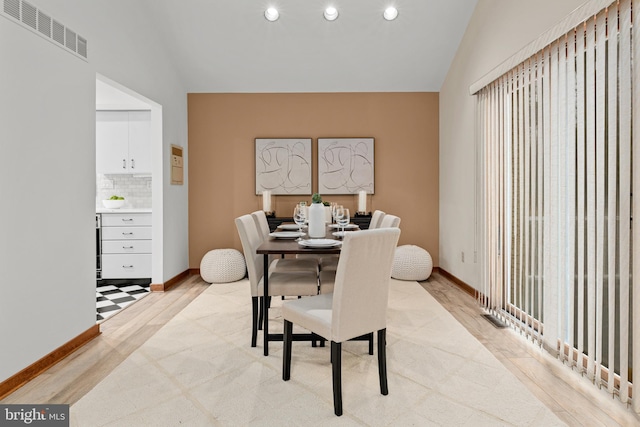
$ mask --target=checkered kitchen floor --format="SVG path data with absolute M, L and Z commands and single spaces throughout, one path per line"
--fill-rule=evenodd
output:
M 143 280 L 129 281 L 115 280 L 111 281 L 105 280 L 97 281 L 96 299 L 97 323 L 100 323 L 116 314 L 128 306 L 150 293 L 150 280 Z

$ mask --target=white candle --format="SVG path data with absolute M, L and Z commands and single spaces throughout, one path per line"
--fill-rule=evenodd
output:
M 358 212 L 366 212 L 366 199 L 367 195 L 366 191 L 362 190 L 359 192 L 358 205 Z
M 271 192 L 267 190 L 266 190 L 262 192 L 263 204 L 263 211 L 267 212 L 271 212 Z

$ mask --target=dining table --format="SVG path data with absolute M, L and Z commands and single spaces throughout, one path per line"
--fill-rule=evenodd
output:
M 256 253 L 264 255 L 264 274 L 263 279 L 264 293 L 262 301 L 263 305 L 263 314 L 264 318 L 263 325 L 264 355 L 268 356 L 269 352 L 268 347 L 270 341 L 283 341 L 283 334 L 269 334 L 268 329 L 269 287 L 269 255 L 279 255 L 283 256 L 288 255 L 311 254 L 319 255 L 340 254 L 342 245 L 319 247 L 308 247 L 304 246 L 294 239 L 276 238 L 272 237 L 266 240 L 256 249 Z M 321 338 L 314 334 L 294 334 L 293 340 L 300 341 L 310 341 L 321 340 Z M 328 225 L 325 239 L 333 239 L 339 242 L 339 239 L 333 235 L 334 227 Z

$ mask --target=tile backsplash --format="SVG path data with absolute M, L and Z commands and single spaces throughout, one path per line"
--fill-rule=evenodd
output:
M 125 198 L 125 207 L 132 208 L 152 208 L 152 180 L 151 176 L 138 176 L 130 174 L 97 174 L 96 179 L 96 207 L 103 208 L 102 200 L 108 199 L 113 195 L 121 196 Z

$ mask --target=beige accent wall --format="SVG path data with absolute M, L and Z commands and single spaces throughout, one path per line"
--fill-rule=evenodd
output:
M 189 248 L 191 268 L 198 268 L 203 255 L 211 249 L 228 247 L 242 250 L 234 222 L 236 217 L 262 208 L 261 196 L 255 196 L 255 138 L 281 137 L 286 138 L 312 138 L 312 188 L 317 191 L 317 137 L 375 137 L 375 194 L 369 197 L 368 209 L 378 209 L 400 216 L 402 233 L 399 244 L 415 244 L 428 250 L 438 266 L 438 175 L 438 93 L 334 93 L 280 94 L 188 94 L 189 167 Z M 300 200 L 312 201 L 310 196 L 273 196 L 273 203 L 277 216 L 291 216 L 295 204 Z M 354 211 L 357 206 L 357 195 L 334 196 L 326 195 L 323 200 L 340 202 Z

